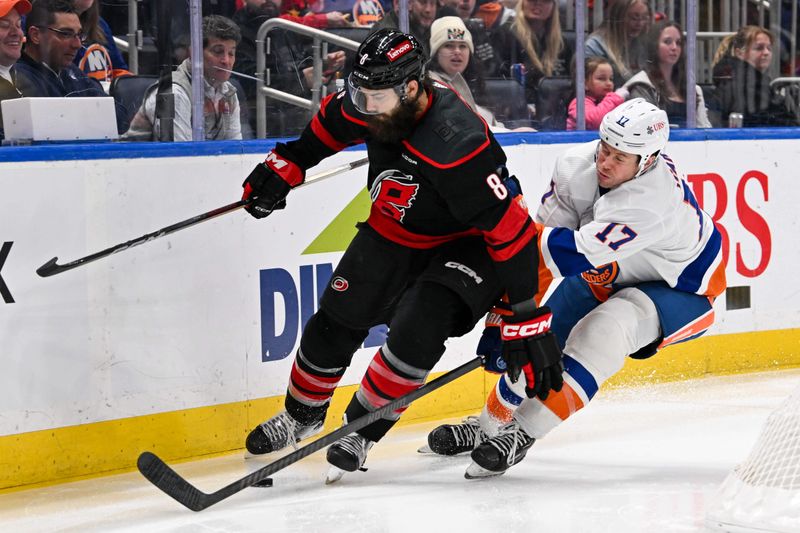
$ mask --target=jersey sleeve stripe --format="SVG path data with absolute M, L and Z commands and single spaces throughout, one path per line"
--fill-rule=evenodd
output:
M 715 227 L 709 239 L 706 243 L 701 253 L 683 270 L 678 278 L 674 288 L 685 292 L 696 293 L 703 293 L 702 289 L 703 281 L 709 271 L 713 271 L 711 267 L 718 259 L 721 253 L 721 235 Z
M 496 227 L 488 232 L 484 232 L 484 237 L 490 257 L 495 261 L 505 261 L 513 257 L 536 237 L 536 226 L 528 215 L 527 210 L 523 209 L 517 202 L 512 202 L 511 206 Z
M 555 266 L 562 277 L 577 275 L 595 267 L 587 259 L 585 255 L 579 252 L 576 245 L 575 234 L 572 230 L 565 228 L 548 228 L 543 238 L 547 249 L 547 253 L 544 257 L 550 259 Z
M 543 239 L 542 233 L 544 228 L 540 224 L 536 223 L 537 231 L 537 244 L 539 256 L 538 267 L 538 291 L 534 298 L 537 305 L 542 305 L 542 301 L 548 289 L 557 275 L 551 271 L 543 255 L 542 245 Z
M 486 233 L 488 243 L 490 248 L 495 252 L 499 253 L 510 246 L 512 246 L 521 239 L 524 238 L 526 233 L 530 230 L 533 223 L 529 218 L 511 238 L 507 238 L 501 242 L 495 243 L 494 239 L 499 236 L 492 232 Z
M 492 249 L 499 250 L 509 245 L 522 236 L 523 233 L 532 225 L 532 221 L 527 210 L 522 203 L 512 200 L 499 222 L 490 230 L 484 232 L 486 242 Z
M 712 298 L 715 298 L 724 292 L 727 286 L 727 283 L 725 269 L 725 265 L 720 253 L 717 264 L 709 280 L 706 290 L 703 294 Z
M 322 124 L 318 115 L 315 115 L 311 122 L 311 129 L 318 139 L 330 149 L 337 152 L 343 150 L 347 145 L 335 139 Z

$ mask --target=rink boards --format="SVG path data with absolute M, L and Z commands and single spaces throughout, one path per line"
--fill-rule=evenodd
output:
M 55 255 L 62 264 L 237 200 L 243 179 L 273 143 L 252 141 L 196 144 L 126 145 L 115 144 L 0 149 L 0 332 L 3 369 L 0 382 L 0 489 L 133 468 L 137 454 L 147 449 L 173 460 L 240 449 L 247 430 L 280 408 L 299 334 L 354 231 L 354 223 L 367 217 L 366 167 L 293 192 L 287 209 L 259 222 L 239 211 L 50 278 L 37 277 L 34 270 Z M 736 290 L 716 301 L 717 324 L 705 338 L 667 349 L 649 361 L 631 361 L 610 386 L 800 365 L 800 309 L 795 270 L 800 261 L 798 246 L 800 139 L 799 130 L 676 132 L 668 151 L 690 183 L 701 206 L 714 216 L 725 237 L 728 282 Z M 520 179 L 532 210 L 547 187 L 555 157 L 572 143 L 590 140 L 593 134 L 507 134 L 499 137 L 509 156 L 509 167 Z M 495 379 L 478 371 L 413 405 L 402 421 L 436 418 L 477 410 Z M 328 419 L 331 428 L 339 424 L 339 415 L 385 333 L 376 327 L 356 355 Z M 478 332 L 452 341 L 436 372 L 450 369 L 473 356 Z M 353 149 L 322 162 L 311 174 L 365 156 L 365 152 Z

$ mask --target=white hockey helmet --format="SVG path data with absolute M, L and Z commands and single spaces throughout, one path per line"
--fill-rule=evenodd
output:
M 640 156 L 639 169 L 636 176 L 641 175 L 645 169 L 645 165 L 649 156 L 660 152 L 666 146 L 669 136 L 669 124 L 666 112 L 641 98 L 635 98 L 620 105 L 605 115 L 600 125 L 599 132 L 600 139 L 610 146 L 623 152 Z

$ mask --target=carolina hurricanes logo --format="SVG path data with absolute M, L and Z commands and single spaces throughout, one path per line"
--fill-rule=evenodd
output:
M 347 280 L 339 276 L 335 276 L 331 281 L 330 285 L 332 289 L 339 292 L 343 292 L 347 290 L 349 286 L 349 284 Z
M 393 169 L 382 172 L 377 176 L 370 190 L 370 195 L 373 203 L 384 214 L 402 223 L 406 210 L 410 208 L 417 194 L 419 184 L 412 183 L 413 177 Z
M 606 286 L 614 282 L 618 276 L 619 272 L 619 268 L 617 262 L 613 262 L 584 272 L 580 276 L 589 283 L 597 285 Z

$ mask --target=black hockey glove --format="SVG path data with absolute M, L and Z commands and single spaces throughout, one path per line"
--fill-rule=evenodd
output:
M 244 189 L 242 197 L 243 200 L 253 200 L 245 208 L 252 216 L 259 219 L 268 216 L 272 211 L 285 208 L 286 204 L 285 199 L 291 189 L 290 185 L 267 164 L 269 160 L 258 164 L 242 184 Z
M 503 341 L 503 358 L 507 365 L 507 374 L 512 382 L 516 383 L 521 373 L 525 374 L 526 381 L 525 393 L 530 398 L 538 397 L 542 400 L 546 400 L 550 390 L 561 391 L 563 383 L 563 368 L 562 355 L 555 334 L 550 331 L 550 323 L 553 315 L 547 306 L 504 318 L 501 328 L 501 337 Z

